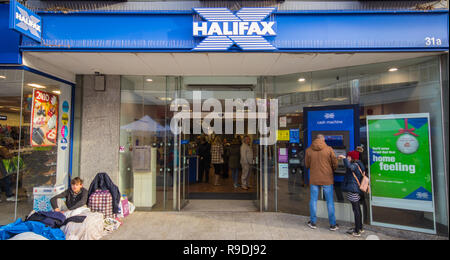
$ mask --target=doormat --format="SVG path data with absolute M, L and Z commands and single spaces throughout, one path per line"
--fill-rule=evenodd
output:
M 201 199 L 222 200 L 256 200 L 257 198 L 257 194 L 255 193 L 214 193 L 208 192 L 210 193 L 204 192 L 197 192 L 195 193 L 193 192 L 188 194 L 188 199 Z

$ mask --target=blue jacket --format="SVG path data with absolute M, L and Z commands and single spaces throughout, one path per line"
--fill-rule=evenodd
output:
M 65 240 L 65 235 L 61 229 L 57 228 L 53 228 L 49 227 L 42 223 L 34 221 L 29 221 L 23 222 L 21 218 L 13 223 L 0 227 L 0 240 L 6 240 L 10 238 L 15 236 L 15 235 L 27 232 L 33 232 L 46 238 L 50 240 Z
M 361 191 L 357 182 L 353 174 L 354 173 L 360 183 L 361 183 L 362 177 L 362 172 L 359 171 L 358 164 L 361 169 L 364 173 L 365 169 L 361 161 L 357 161 L 354 163 L 349 162 L 346 158 L 344 159 L 343 159 L 345 167 L 346 167 L 346 172 L 342 188 L 343 191 L 357 193 L 361 193 Z

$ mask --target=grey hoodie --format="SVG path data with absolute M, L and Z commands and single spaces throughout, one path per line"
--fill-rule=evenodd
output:
M 241 165 L 248 165 L 252 164 L 253 160 L 253 152 L 250 146 L 245 143 L 244 142 L 241 146 L 240 151 L 240 155 L 241 157 L 240 161 Z

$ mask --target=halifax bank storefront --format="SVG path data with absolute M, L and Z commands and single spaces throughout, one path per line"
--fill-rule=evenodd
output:
M 364 198 L 363 208 L 364 222 L 368 225 L 448 236 L 448 8 L 447 4 L 426 1 L 83 1 L 0 1 L 0 143 L 12 156 L 1 181 L 0 223 L 8 223 L 32 210 L 42 187 L 66 188 L 71 178 L 80 176 L 88 186 L 98 172 L 106 172 L 138 210 L 181 211 L 197 200 L 249 201 L 253 210 L 309 215 L 309 172 L 303 167 L 302 154 L 317 134 L 322 134 L 338 156 L 357 149 L 370 177 L 371 193 Z M 334 197 L 337 221 L 353 221 L 352 208 L 341 188 L 345 171 L 340 161 L 334 177 Z M 246 134 L 251 138 L 250 176 L 243 178 L 240 166 L 231 166 L 237 155 L 231 151 L 233 145 L 239 145 Z M 204 141 L 211 143 L 220 142 L 224 149 L 221 166 L 205 163 L 200 147 Z M 317 208 L 318 217 L 328 218 L 324 195 L 320 192 Z M 242 189 L 243 182 L 248 182 L 248 189 Z

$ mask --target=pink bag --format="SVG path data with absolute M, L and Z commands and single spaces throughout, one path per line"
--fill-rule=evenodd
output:
M 124 196 L 121 201 L 122 205 L 122 213 L 124 217 L 127 217 L 130 213 L 129 209 L 129 205 L 127 197 Z
M 365 172 L 362 172 L 362 171 L 358 164 L 358 167 L 363 177 L 362 176 L 361 184 L 359 181 L 356 176 L 354 172 L 352 172 L 355 179 L 356 180 L 361 191 L 365 193 L 370 193 L 370 188 L 369 179 L 365 174 Z

